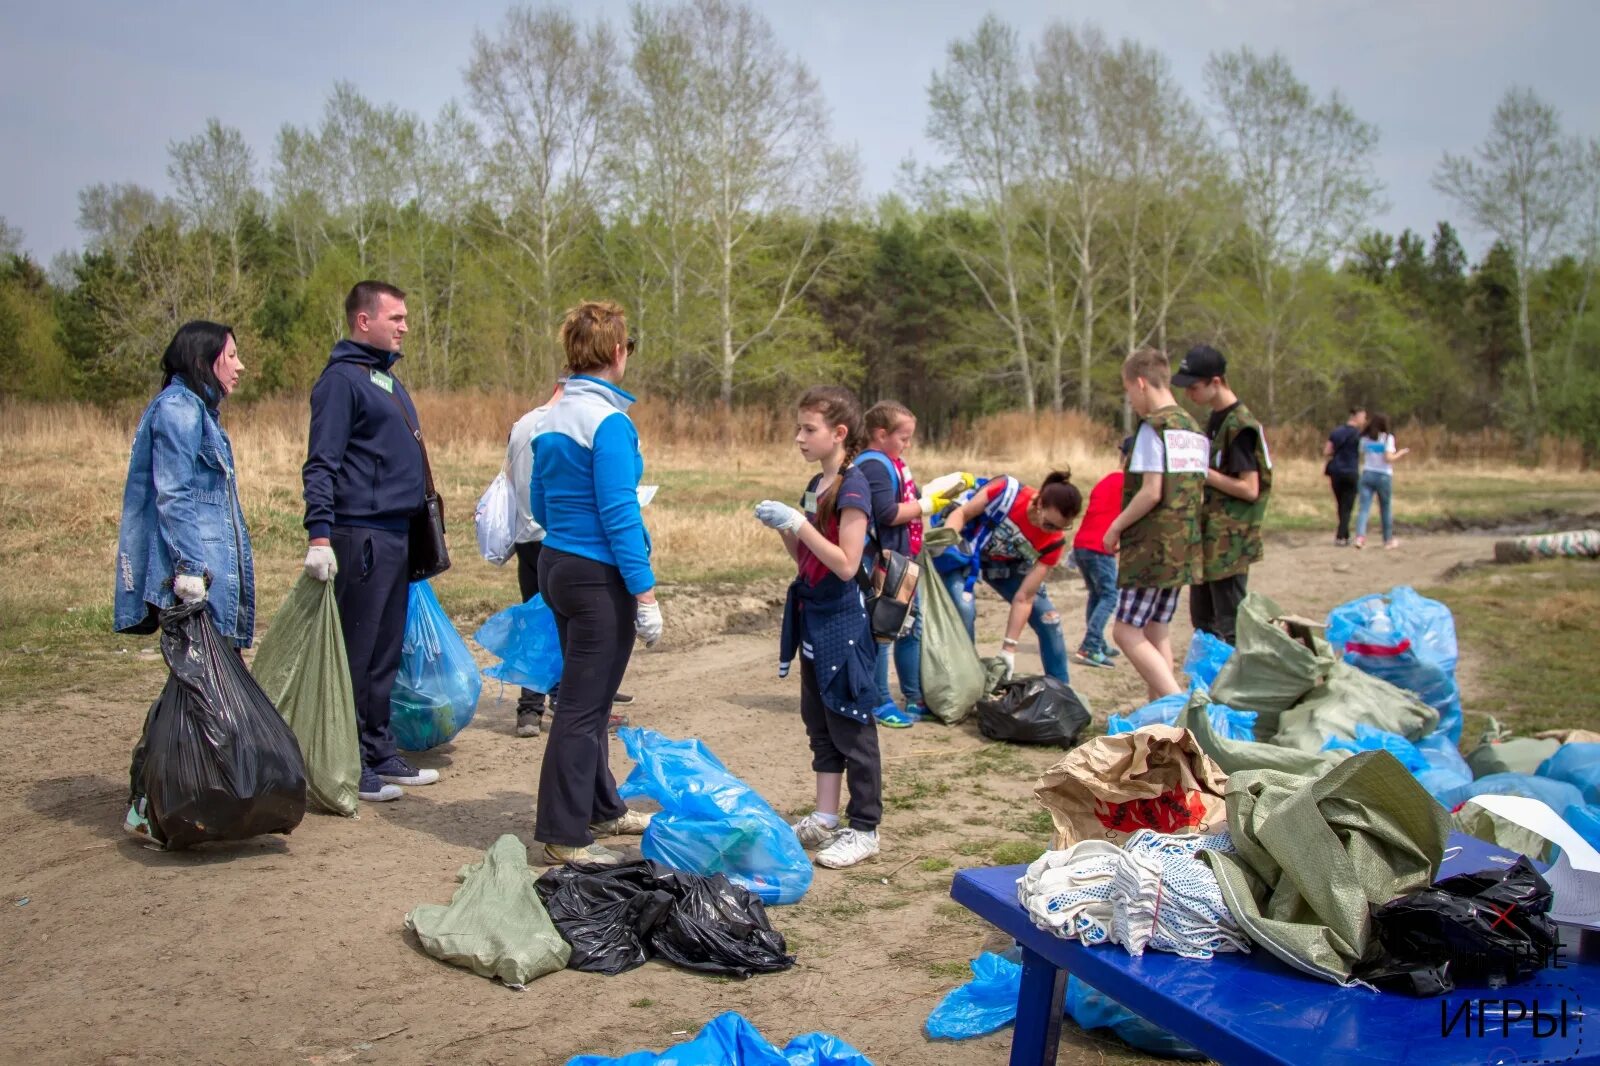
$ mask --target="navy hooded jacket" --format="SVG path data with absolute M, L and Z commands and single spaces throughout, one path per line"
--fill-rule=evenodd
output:
M 416 409 L 401 383 L 391 373 L 398 354 L 347 339 L 335 344 L 328 363 L 312 390 L 308 454 L 302 472 L 305 512 L 304 524 L 311 539 L 328 537 L 334 524 L 402 531 L 408 527 L 410 517 L 423 507 L 425 486 L 421 447 L 406 420 L 416 425 Z

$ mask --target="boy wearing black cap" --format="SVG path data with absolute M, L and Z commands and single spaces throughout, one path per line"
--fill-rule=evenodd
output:
M 1190 589 L 1190 616 L 1195 631 L 1206 631 L 1231 644 L 1235 644 L 1237 610 L 1247 591 L 1248 568 L 1263 555 L 1261 526 L 1272 484 L 1271 458 L 1261 426 L 1226 383 L 1226 358 L 1214 348 L 1202 344 L 1189 350 L 1172 379 L 1173 385 L 1184 388 L 1188 400 L 1211 409 L 1206 431 L 1211 443 L 1202 514 L 1204 553 L 1203 581 Z

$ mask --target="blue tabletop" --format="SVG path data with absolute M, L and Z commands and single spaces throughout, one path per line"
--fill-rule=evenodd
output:
M 1545 969 L 1533 980 L 1498 991 L 1462 988 L 1445 997 L 1425 998 L 1341 987 L 1296 971 L 1259 948 L 1249 954 L 1220 954 L 1209 960 L 1192 960 L 1154 950 L 1136 958 L 1115 944 L 1091 948 L 1037 929 L 1016 899 L 1016 883 L 1025 866 L 960 870 L 951 888 L 952 897 L 1042 956 L 1224 1063 L 1346 1064 L 1367 1063 L 1447 1066 L 1488 1063 L 1600 1063 L 1600 1013 L 1585 1027 L 1585 1011 L 1600 1012 L 1600 953 L 1591 934 L 1580 952 L 1574 930 L 1555 967 Z M 1567 1003 L 1567 1031 L 1536 1039 L 1528 1022 L 1506 1027 L 1492 1017 L 1479 1037 L 1476 1004 L 1468 1036 L 1459 1021 L 1449 1037 L 1441 1036 L 1442 1024 L 1467 999 L 1511 997 L 1556 1015 L 1564 998 Z M 1517 856 L 1470 837 L 1453 833 L 1441 877 L 1511 864 Z

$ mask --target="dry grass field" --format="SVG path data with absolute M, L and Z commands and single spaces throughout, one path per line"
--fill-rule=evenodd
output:
M 613 1054 L 674 1043 L 722 1010 L 740 1010 L 778 1043 L 811 1028 L 838 1032 L 883 1065 L 1006 1062 L 1009 1032 L 953 1046 L 927 1041 L 920 1023 L 977 952 L 1003 946 L 992 931 L 947 899 L 951 874 L 965 865 L 1026 861 L 1043 848 L 1049 824 L 1030 798 L 1032 783 L 1059 753 L 984 742 L 972 724 L 883 732 L 887 804 L 881 861 L 852 871 L 821 871 L 803 902 L 771 912 L 800 961 L 791 972 L 736 983 L 652 964 L 615 978 L 563 971 L 518 994 L 423 956 L 400 924 L 412 905 L 449 899 L 455 871 L 507 831 L 531 842 L 533 790 L 543 742 L 513 737 L 510 706 L 489 682 L 474 723 L 450 745 L 418 757 L 444 780 L 349 820 L 311 814 L 293 835 L 169 855 L 140 849 L 120 837 L 128 753 L 165 673 L 153 640 L 110 634 L 112 559 L 134 412 L 112 416 L 84 408 L 0 407 L 0 723 L 8 740 L 0 749 L 0 996 L 12 1009 L 0 1036 L 0 1061 L 24 1063 L 562 1063 L 581 1050 Z M 1331 547 L 1331 504 L 1312 437 L 1280 445 L 1267 560 L 1252 574 L 1252 586 L 1311 617 L 1354 595 L 1409 582 L 1444 598 L 1457 611 L 1470 738 L 1487 710 L 1523 727 L 1592 724 L 1600 715 L 1592 650 L 1600 630 L 1600 565 L 1582 563 L 1486 568 L 1493 537 L 1472 528 L 1600 515 L 1600 480 L 1555 446 L 1537 468 L 1459 458 L 1459 442 L 1435 436 L 1396 478 L 1402 550 L 1354 552 Z M 722 417 L 642 403 L 636 410 L 656 501 L 645 511 L 655 544 L 667 638 L 629 667 L 633 723 L 702 740 L 785 813 L 808 810 L 810 784 L 795 681 L 775 678 L 776 610 L 790 566 L 776 540 L 749 515 L 761 497 L 794 498 L 809 474 L 788 442 L 787 415 Z M 423 395 L 419 404 L 450 520 L 456 566 L 434 586 L 463 634 L 515 598 L 515 576 L 476 557 L 471 508 L 501 463 L 505 431 L 524 405 L 513 397 Z M 259 634 L 297 575 L 304 550 L 298 472 L 304 449 L 304 402 L 275 401 L 226 412 L 257 558 Z M 1065 463 L 1086 486 L 1113 464 L 1110 437 L 1075 420 L 1002 416 L 909 457 L 922 478 L 956 468 L 1035 479 Z M 1072 673 L 1097 720 L 1139 704 L 1137 680 L 1124 668 Z M 1061 1063 L 1143 1062 L 1117 1041 L 1067 1026 Z M 1073 641 L 1082 633 L 1083 589 L 1068 575 L 1050 586 Z M 997 643 L 1004 608 L 990 595 L 980 600 L 979 642 Z M 1029 633 L 1018 666 L 1038 669 Z

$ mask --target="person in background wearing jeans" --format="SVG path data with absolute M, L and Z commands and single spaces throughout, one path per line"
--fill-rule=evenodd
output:
M 1362 430 L 1367 426 L 1368 416 L 1364 408 L 1352 406 L 1346 423 L 1336 428 L 1330 434 L 1323 449 L 1327 462 L 1324 472 L 1329 478 L 1337 509 L 1338 522 L 1335 546 L 1348 546 L 1350 542 L 1350 519 L 1357 498 L 1360 479 L 1360 441 Z
M 531 516 L 546 532 L 538 563 L 538 581 L 555 616 L 563 655 L 559 712 L 554 717 L 540 773 L 534 834 L 550 862 L 616 865 L 623 855 L 596 843 L 594 837 L 643 834 L 650 816 L 629 809 L 620 797 L 608 761 L 607 722 L 636 637 L 650 648 L 662 637 L 662 622 L 650 560 L 651 546 L 637 492 L 644 466 L 636 430 L 627 413 L 635 398 L 620 388 L 635 343 L 628 335 L 623 309 L 613 302 L 586 301 L 568 311 L 559 332 L 569 374 L 563 393 L 541 420 L 533 437 L 529 497 Z
M 1390 432 L 1387 417 L 1381 414 L 1373 414 L 1361 437 L 1362 472 L 1359 487 L 1359 508 L 1355 545 L 1358 549 L 1364 548 L 1372 499 L 1376 495 L 1380 504 L 1382 530 L 1385 549 L 1395 549 L 1399 543 L 1393 536 L 1392 509 L 1392 478 L 1393 462 L 1409 454 L 1409 449 L 1396 449 L 1395 440 Z
M 437 770 L 416 768 L 400 755 L 390 728 L 392 688 L 400 665 L 408 605 L 410 518 L 424 507 L 425 479 L 416 410 L 402 383 L 393 373 L 408 326 L 404 291 L 386 282 L 367 280 L 354 285 L 344 301 L 349 337 L 337 343 L 311 393 L 307 458 L 302 470 L 308 550 L 304 571 L 317 581 L 333 581 L 350 670 L 363 767 L 357 793 L 363 801 L 382 802 L 400 799 L 403 786 L 431 785 L 440 778 Z
M 538 562 L 546 532 L 532 517 L 529 500 L 529 490 L 532 471 L 532 440 L 543 417 L 560 398 L 567 380 L 563 377 L 546 403 L 526 413 L 512 426 L 507 443 L 506 469 L 517 500 L 519 521 L 515 543 L 519 589 L 524 604 L 540 593 Z M 527 738 L 540 736 L 547 694 L 523 686 L 516 707 L 516 736 Z M 559 683 L 548 694 L 550 711 L 554 713 L 559 693 Z M 627 720 L 612 714 L 609 724 L 613 729 L 625 724 Z M 633 697 L 618 693 L 613 702 L 629 703 Z
M 1109 645 L 1105 638 L 1105 628 L 1115 609 L 1118 597 L 1116 555 L 1104 551 L 1104 536 L 1110 524 L 1120 512 L 1124 476 L 1120 467 L 1101 478 L 1091 489 L 1083 517 L 1073 541 L 1072 557 L 1075 565 L 1083 577 L 1087 593 L 1085 636 L 1072 661 L 1083 665 L 1106 668 L 1115 667 L 1113 659 L 1120 653 Z M 1120 450 L 1124 463 L 1133 443 L 1131 436 L 1123 441 Z

